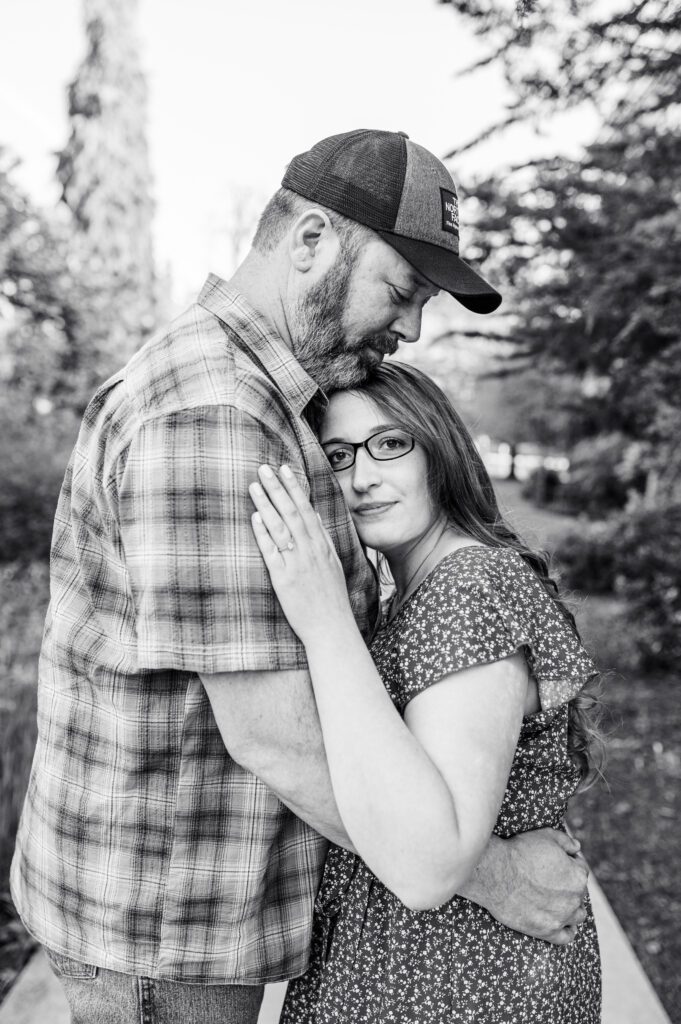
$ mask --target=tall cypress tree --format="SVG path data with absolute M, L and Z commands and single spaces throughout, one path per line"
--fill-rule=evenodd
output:
M 67 93 L 71 131 L 68 143 L 60 154 L 57 174 L 63 188 L 63 200 L 72 212 L 80 243 L 79 257 L 83 269 L 96 284 L 92 290 L 93 304 L 88 345 L 93 380 L 109 373 L 137 348 L 155 324 L 155 282 L 151 230 L 153 209 L 146 129 L 147 92 L 135 30 L 138 0 L 84 0 L 83 10 L 88 50 Z

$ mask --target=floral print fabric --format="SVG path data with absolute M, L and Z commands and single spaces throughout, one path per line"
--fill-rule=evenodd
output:
M 591 907 L 571 946 L 558 946 L 526 936 L 501 925 L 480 907 L 457 895 L 443 906 L 424 912 L 411 912 L 372 874 L 359 858 L 340 848 L 331 847 L 317 901 L 309 970 L 289 985 L 281 1024 L 505 1024 L 596 1024 L 600 1021 L 600 965 L 597 939 Z M 494 832 L 503 837 L 546 826 L 561 827 L 568 800 L 577 786 L 578 774 L 567 753 L 568 702 L 596 671 L 567 619 L 523 558 L 513 550 L 470 546 L 447 555 L 372 642 L 372 655 L 389 693 L 401 714 L 410 699 L 443 677 L 462 668 L 493 662 L 522 649 L 538 686 L 541 710 L 524 719 L 508 783 Z

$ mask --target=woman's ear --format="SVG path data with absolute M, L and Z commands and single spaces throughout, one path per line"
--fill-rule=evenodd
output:
M 326 213 L 322 209 L 313 208 L 302 213 L 291 229 L 289 236 L 289 257 L 294 268 L 303 273 L 307 272 L 323 264 L 330 266 L 338 252 L 338 237 Z

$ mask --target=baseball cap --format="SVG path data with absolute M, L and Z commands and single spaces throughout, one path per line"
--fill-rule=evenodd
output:
M 459 256 L 459 222 L 457 193 L 452 177 L 442 162 L 426 149 L 411 141 L 405 133 L 363 129 L 324 138 L 306 152 L 296 155 L 287 167 L 282 186 L 312 201 L 329 208 L 375 231 L 436 287 L 446 290 L 468 309 L 478 313 L 492 313 L 501 303 L 501 295 Z

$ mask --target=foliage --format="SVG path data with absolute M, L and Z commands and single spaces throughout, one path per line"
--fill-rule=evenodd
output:
M 631 441 L 620 432 L 615 431 L 601 434 L 577 444 L 571 452 L 570 475 L 568 482 L 562 486 L 560 494 L 561 505 L 575 512 L 583 512 L 595 518 L 623 508 L 631 491 L 644 492 L 646 477 L 642 469 L 640 456 L 641 446 Z
M 3 598 L 0 608 L 0 675 L 2 696 L 0 700 L 0 948 L 2 955 L 0 962 L 0 1001 L 36 945 L 19 922 L 9 896 L 8 875 L 20 813 L 28 781 L 36 737 L 36 695 L 37 661 L 49 591 L 49 576 L 47 563 L 32 561 L 18 561 L 11 564 L 0 565 L 0 592 Z
M 547 116 L 584 101 L 596 105 L 605 120 L 633 120 L 669 109 L 681 101 L 681 11 L 677 0 L 638 0 L 633 5 L 625 0 L 607 3 L 584 0 L 533 0 L 517 4 L 510 0 L 439 0 L 455 9 L 486 45 L 486 53 L 468 71 L 496 62 L 502 69 L 511 92 L 502 126 L 523 120 L 541 124 Z
M 55 508 L 65 469 L 77 432 L 77 418 L 69 410 L 53 411 L 50 415 L 12 416 L 11 411 L 0 405 L 0 431 L 4 442 L 0 450 L 0 478 L 4 482 L 0 494 L 0 563 L 12 561 L 18 558 L 47 558 L 49 554 Z
M 608 758 L 605 770 L 606 785 L 596 785 L 578 797 L 570 806 L 569 821 L 581 843 L 592 872 L 604 891 L 672 1021 L 678 1021 L 681 1004 L 681 976 L 677 968 L 681 951 L 681 931 L 678 926 L 681 909 L 681 860 L 678 855 L 678 825 L 681 814 L 681 737 L 678 727 L 678 690 L 674 673 L 660 676 L 639 673 L 623 660 L 624 677 L 612 674 L 603 679 L 602 698 L 610 708 L 604 724 L 608 737 Z M 615 646 L 619 637 L 625 650 L 628 645 L 629 626 L 605 598 L 590 599 L 583 612 L 591 621 L 595 620 L 602 647 Z
M 69 92 L 71 137 L 60 157 L 58 172 L 66 201 L 55 211 L 41 210 L 17 187 L 11 156 L 0 147 L 0 429 L 4 443 L 0 461 L 0 561 L 29 553 L 47 553 L 58 490 L 78 425 L 73 415 L 81 412 L 95 388 L 126 360 L 154 325 L 156 302 L 150 228 L 152 210 L 144 121 L 146 92 L 135 49 L 132 26 L 135 0 L 89 0 L 85 12 L 89 49 Z
M 560 568 L 561 584 L 567 588 L 595 594 L 609 593 L 613 591 L 618 567 L 619 548 L 613 544 L 612 529 L 608 523 L 602 521 L 589 523 L 583 522 L 563 536 L 555 552 L 555 559 Z
M 539 466 L 524 480 L 522 487 L 523 496 L 539 507 L 554 505 L 563 488 L 560 475 L 556 470 Z
M 648 669 L 665 670 L 677 667 L 681 658 L 681 504 L 672 504 L 648 509 L 642 502 L 633 502 L 626 511 L 606 521 L 589 523 L 584 522 L 561 538 L 555 553 L 564 586 L 593 593 L 613 592 L 626 602 L 629 634 L 636 644 L 641 666 Z
M 617 590 L 627 600 L 630 610 L 630 623 L 635 632 L 644 668 L 677 669 L 681 659 L 681 503 L 652 509 L 640 506 L 623 515 L 617 523 L 618 567 Z
M 6 403 L 13 417 L 21 410 L 30 409 L 37 398 L 68 404 L 80 391 L 88 374 L 89 354 L 84 343 L 86 313 L 92 288 L 86 270 L 74 256 L 71 248 L 72 236 L 67 219 L 50 216 L 36 207 L 16 185 L 13 178 L 14 164 L 8 153 L 0 147 L 0 382 L 7 386 Z
M 96 307 L 97 321 L 108 343 L 109 361 L 107 376 L 135 351 L 154 327 L 156 318 L 156 291 L 151 232 L 153 208 L 146 128 L 147 89 L 140 63 L 135 28 L 137 0 L 89 0 L 85 7 L 85 30 L 88 50 L 68 91 L 71 136 L 59 156 L 58 177 L 62 185 L 64 202 L 72 213 L 78 248 L 98 286 Z
M 474 27 L 487 49 L 478 66 L 497 62 L 510 88 L 509 121 L 526 120 L 538 125 L 559 111 L 586 101 L 596 104 L 604 122 L 599 136 L 579 158 L 551 157 L 512 168 L 468 185 L 467 222 L 475 221 L 473 251 L 506 293 L 504 329 L 513 352 L 512 365 L 525 366 L 566 383 L 554 409 L 569 422 L 569 442 L 617 433 L 627 440 L 628 474 L 666 502 L 681 500 L 681 409 L 678 397 L 681 390 L 681 201 L 676 170 L 681 160 L 681 132 L 677 117 L 681 93 L 681 6 L 669 0 L 641 0 L 633 7 L 622 2 L 606 5 L 579 0 L 539 1 L 520 19 L 512 4 L 486 0 L 451 0 L 451 6 Z M 620 508 L 629 488 L 621 482 Z

